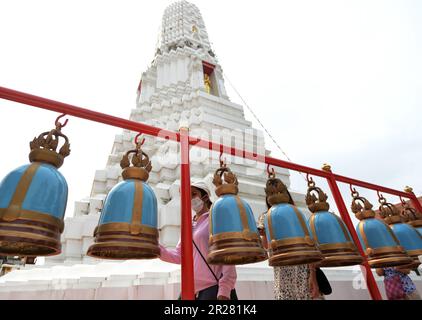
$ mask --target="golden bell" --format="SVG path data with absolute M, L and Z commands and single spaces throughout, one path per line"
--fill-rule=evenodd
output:
M 320 264 L 321 267 L 336 267 L 343 266 L 358 265 L 363 262 L 363 258 L 359 253 L 344 222 L 335 214 L 328 211 L 330 206 L 327 202 L 328 196 L 320 188 L 316 187 L 312 179 L 309 182 L 309 188 L 306 197 L 306 204 L 313 215 L 307 220 L 313 237 L 316 242 L 324 258 Z
M 246 201 L 245 201 L 238 196 L 238 182 L 236 177 L 229 168 L 222 164 L 222 167 L 216 171 L 213 182 L 216 187 L 216 194 L 219 198 L 212 206 L 210 214 L 210 230 L 209 251 L 207 259 L 210 264 L 217 265 L 239 265 L 263 261 L 267 259 L 267 255 L 260 238 L 252 210 Z M 223 173 L 226 184 L 223 184 Z
M 152 168 L 148 156 L 141 149 L 141 144 L 137 143 L 137 148 L 126 153 L 121 162 L 123 181 L 115 186 L 107 196 L 101 216 L 97 227 L 94 232 L 95 242 L 88 250 L 87 254 L 92 257 L 113 260 L 154 259 L 159 257 L 160 250 L 158 243 L 157 214 L 157 199 L 151 187 L 146 183 L 149 177 L 149 173 Z M 129 154 L 133 154 L 131 161 L 129 159 Z M 133 167 L 129 166 L 132 161 Z
M 279 179 L 275 178 L 274 172 L 268 179 L 265 191 L 267 196 L 267 200 L 271 207 L 265 217 L 264 222 L 267 238 L 269 241 L 269 262 L 270 266 L 287 266 L 307 264 L 318 263 L 324 259 L 309 231 L 304 214 L 295 206 L 285 184 Z

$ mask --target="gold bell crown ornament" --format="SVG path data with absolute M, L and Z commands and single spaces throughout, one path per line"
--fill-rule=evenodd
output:
M 312 214 L 308 222 L 313 238 L 317 243 L 319 249 L 324 257 L 324 259 L 320 264 L 321 267 L 336 267 L 343 266 L 358 265 L 362 263 L 363 259 L 359 253 L 344 223 L 338 216 L 333 213 L 328 211 L 331 206 L 327 203 L 328 197 L 321 188 L 316 187 L 315 183 L 310 177 L 307 184 L 309 186 L 306 197 L 306 203 Z
M 268 202 L 271 207 L 265 216 L 264 221 L 267 239 L 269 239 L 269 262 L 270 266 L 287 266 L 318 263 L 324 259 L 320 251 L 319 251 L 306 223 L 306 219 L 304 215 L 295 205 L 286 186 L 280 179 L 276 178 L 274 171 L 269 176 L 265 190 Z
M 418 257 L 422 255 L 422 237 L 420 233 L 411 225 L 406 223 L 407 218 L 406 213 L 409 213 L 411 211 L 409 207 L 406 208 L 404 212 L 400 213 L 397 207 L 387 201 L 384 197 L 380 195 L 379 199 L 380 205 L 380 209 L 379 207 L 380 214 L 386 223 L 389 225 L 400 244 L 407 252 L 407 254 L 414 260 L 409 266 L 413 268 L 417 268 L 421 263 Z
M 64 229 L 64 218 L 68 195 L 68 188 L 66 180 L 58 170 L 63 164 L 64 160 L 70 153 L 70 145 L 69 140 L 60 130 L 68 123 L 61 124 L 58 120 L 66 115 L 61 115 L 55 122 L 56 128 L 48 132 L 44 132 L 34 139 L 30 144 L 31 151 L 29 155 L 30 164 L 25 165 L 14 170 L 6 176 L 0 184 L 0 255 L 33 257 L 57 255 L 61 253 L 61 246 L 60 235 Z M 65 140 L 58 152 L 60 137 Z
M 123 157 L 121 163 L 123 181 L 116 185 L 107 196 L 105 202 L 98 225 L 94 232 L 95 242 L 88 250 L 88 256 L 104 259 L 117 260 L 148 259 L 154 259 L 159 257 L 160 250 L 158 243 L 157 214 L 157 199 L 152 189 L 147 183 L 152 166 L 148 156 L 141 149 L 143 143 L 138 143 L 138 135 L 135 140 L 136 145 L 136 149 L 127 152 Z
M 404 222 L 406 222 L 413 227 L 418 231 L 421 236 L 422 234 L 422 213 L 419 212 L 415 209 L 410 206 L 411 205 L 403 200 L 402 201 L 402 208 L 401 215 Z
M 213 183 L 216 187 L 216 194 L 219 198 L 212 206 L 210 213 L 210 228 L 209 251 L 207 259 L 210 264 L 217 265 L 238 265 L 259 262 L 267 259 L 267 254 L 263 247 L 252 210 L 247 202 L 238 196 L 238 181 L 236 175 L 220 160 L 220 167 L 215 173 Z
M 360 221 L 356 228 L 356 230 L 358 237 L 365 252 L 366 257 L 371 268 L 381 268 L 408 265 L 414 261 L 408 255 L 389 226 L 382 219 L 376 219 L 376 213 L 372 210 L 373 206 L 366 198 L 360 196 L 356 190 L 353 190 L 352 195 L 353 199 L 351 208 L 353 212 Z

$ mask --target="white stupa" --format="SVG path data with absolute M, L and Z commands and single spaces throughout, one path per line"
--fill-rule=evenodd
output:
M 253 128 L 251 122 L 245 120 L 243 107 L 230 101 L 227 95 L 221 67 L 211 47 L 202 17 L 197 7 L 185 1 L 180 1 L 169 6 L 165 11 L 162 23 L 162 28 L 154 60 L 148 70 L 143 73 L 137 94 L 137 106 L 131 113 L 130 120 L 177 132 L 181 124 L 189 124 L 190 135 L 203 138 L 232 147 L 245 148 L 263 156 L 270 154 L 264 149 L 265 143 L 262 132 Z M 46 264 L 69 263 L 90 263 L 94 260 L 86 256 L 87 248 L 93 243 L 93 231 L 98 223 L 99 215 L 106 195 L 121 179 L 120 162 L 123 154 L 134 147 L 135 132 L 124 131 L 116 137 L 105 169 L 96 172 L 90 197 L 85 200 L 76 203 L 74 217 L 65 220 L 66 227 L 62 238 L 63 246 L 62 255 L 47 259 Z M 180 235 L 180 144 L 146 136 L 146 142 L 142 149 L 150 156 L 153 167 L 148 183 L 153 187 L 159 203 L 159 216 L 160 242 L 167 246 L 176 246 Z M 239 177 L 240 194 L 253 208 L 257 218 L 265 209 L 264 189 L 267 176 L 265 166 L 256 162 L 235 158 L 225 157 L 230 167 Z M 212 188 L 212 177 L 219 164 L 219 153 L 193 147 L 191 154 L 191 179 L 205 179 Z M 289 171 L 277 168 L 278 176 L 289 186 Z M 304 205 L 304 196 L 294 193 L 294 197 Z M 210 86 L 206 86 L 205 75 L 209 76 Z
M 263 156 L 271 154 L 265 148 L 264 134 L 245 119 L 243 107 L 230 101 L 226 91 L 222 68 L 213 50 L 200 12 L 196 6 L 186 1 L 180 1 L 168 6 L 163 16 L 161 32 L 152 65 L 142 75 L 137 94 L 137 103 L 130 116 L 131 120 L 177 132 L 181 124 L 188 124 L 192 135 L 229 146 L 247 150 Z M 0 299 L 73 299 L 175 299 L 180 291 L 180 267 L 162 262 L 158 260 L 113 262 L 93 259 L 86 256 L 87 249 L 93 242 L 93 232 L 97 224 L 106 194 L 120 181 L 120 161 L 123 154 L 133 148 L 134 132 L 124 131 L 116 136 L 106 168 L 96 172 L 90 197 L 76 203 L 74 216 L 65 220 L 65 228 L 62 238 L 62 255 L 45 259 L 45 264 L 41 266 L 28 266 L 0 278 Z M 180 163 L 179 144 L 147 136 L 143 149 L 151 158 L 153 166 L 149 181 L 159 201 L 159 217 L 160 243 L 173 248 L 177 244 L 180 234 Z M 257 218 L 265 209 L 264 189 L 266 180 L 266 167 L 256 162 L 225 156 L 230 167 L 238 175 L 240 194 L 251 206 Z M 273 270 L 265 263 L 238 267 L 238 293 L 240 299 L 273 299 Z M 363 279 L 359 274 L 359 268 L 331 269 L 327 274 L 333 285 L 336 298 L 369 298 Z M 191 152 L 191 179 L 206 179 L 211 187 L 212 175 L 219 165 L 219 153 L 193 148 Z M 304 195 L 293 191 L 292 196 L 296 202 L 305 212 Z M 289 186 L 289 171 L 277 168 L 277 176 Z

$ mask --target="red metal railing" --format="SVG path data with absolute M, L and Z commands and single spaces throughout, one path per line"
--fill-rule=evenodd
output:
M 362 268 L 371 297 L 375 300 L 381 300 L 382 298 L 371 270 L 367 262 L 361 245 L 338 186 L 338 182 L 386 193 L 409 199 L 417 210 L 422 212 L 422 207 L 415 194 L 396 190 L 335 174 L 328 170 L 320 170 L 281 160 L 270 157 L 265 157 L 246 151 L 189 136 L 187 128 L 181 128 L 180 133 L 166 130 L 82 108 L 56 101 L 5 88 L 0 86 L 0 98 L 81 118 L 149 135 L 179 142 L 181 143 L 181 155 L 182 159 L 181 172 L 181 216 L 182 229 L 181 233 L 182 249 L 182 299 L 189 300 L 194 300 L 194 280 L 192 254 L 191 209 L 190 178 L 189 147 L 194 146 L 232 155 L 238 157 L 252 160 L 274 166 L 305 173 L 327 179 L 329 185 L 340 214 L 353 238 L 353 239 L 365 261 Z
M 181 222 L 181 240 L 182 263 L 182 281 L 181 285 L 182 297 L 183 300 L 194 300 L 194 283 L 193 279 L 194 275 L 192 237 L 191 191 L 190 187 L 191 183 L 190 179 L 189 140 L 189 132 L 187 128 L 180 128 L 181 148 L 181 208 L 183 208 L 181 214 L 182 215 Z

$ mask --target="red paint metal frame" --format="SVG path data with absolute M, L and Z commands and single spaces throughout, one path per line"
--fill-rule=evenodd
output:
M 180 128 L 181 156 L 181 209 L 182 207 L 181 218 L 181 261 L 181 296 L 182 300 L 195 300 L 194 289 L 195 291 L 193 277 L 194 279 L 193 250 L 192 228 L 191 199 L 190 162 L 189 155 L 190 151 L 189 140 L 189 130 L 186 128 Z
M 125 119 L 59 102 L 2 87 L 0 87 L 0 98 L 72 116 L 125 129 L 136 132 L 169 140 L 180 142 L 182 159 L 181 172 L 181 200 L 182 234 L 181 238 L 182 244 L 182 299 L 189 300 L 194 300 L 194 280 L 192 255 L 193 251 L 192 244 L 191 219 L 190 169 L 189 154 L 190 146 L 203 148 L 230 155 L 263 163 L 274 166 L 305 173 L 327 179 L 341 216 L 353 238 L 362 256 L 365 257 L 356 232 L 338 186 L 338 182 L 347 184 L 410 199 L 417 210 L 422 212 L 422 206 L 414 193 L 409 193 L 388 188 L 328 172 L 273 158 L 260 155 L 189 136 L 187 128 L 181 128 L 180 133 L 161 129 Z M 365 258 L 361 269 L 366 277 L 367 287 L 373 300 L 381 300 L 382 298 L 375 280 Z
M 364 257 L 364 261 L 361 266 L 361 270 L 365 278 L 367 284 L 368 290 L 373 300 L 383 300 L 379 290 L 371 269 L 368 263 L 362 246 L 359 240 L 346 206 L 342 197 L 336 181 L 333 174 L 331 177 L 327 179 L 327 180 L 341 217 L 349 231 L 354 231 L 350 232 L 353 240 L 358 250 L 362 257 Z

